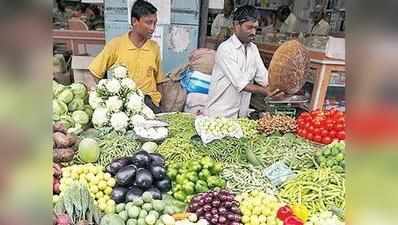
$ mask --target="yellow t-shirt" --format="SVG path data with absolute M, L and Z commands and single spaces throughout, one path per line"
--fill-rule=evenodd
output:
M 129 32 L 113 39 L 105 45 L 104 49 L 96 56 L 89 66 L 90 72 L 100 79 L 104 77 L 106 71 L 114 64 L 122 64 L 127 65 L 130 76 L 130 78 L 134 80 L 138 88 L 151 97 L 154 104 L 159 105 L 161 97 L 160 93 L 157 89 L 156 85 L 165 79 L 164 75 L 160 67 L 160 49 L 157 43 L 152 40 L 148 40 L 141 48 L 137 48 L 129 38 Z

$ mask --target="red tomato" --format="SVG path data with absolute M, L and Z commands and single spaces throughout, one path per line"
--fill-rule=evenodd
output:
M 341 118 L 337 118 L 336 121 L 338 123 L 345 123 L 345 118 L 343 117 L 339 117 Z
M 338 133 L 334 130 L 330 130 L 329 135 L 331 138 L 335 138 L 337 134 Z
M 339 131 L 336 136 L 337 138 L 341 140 L 345 140 L 346 136 L 345 131 Z
M 306 137 L 307 133 L 307 130 L 303 129 L 302 131 L 301 129 L 301 135 L 302 133 L 301 137 Z
M 314 133 L 316 135 L 321 135 L 321 130 L 318 128 L 314 128 L 313 134 Z
M 332 130 L 334 126 L 333 123 L 327 123 L 325 126 L 326 129 L 328 130 Z
M 314 123 L 314 127 L 320 128 L 321 126 L 321 121 L 317 120 L 315 121 L 314 121 L 313 125 Z
M 312 125 L 308 122 L 306 122 L 304 126 L 305 129 L 309 129 L 311 126 Z
M 338 131 L 343 131 L 344 130 L 344 126 L 343 125 L 338 123 L 338 124 L 335 125 L 335 130 Z
M 338 119 L 343 118 L 344 118 L 344 113 L 340 111 L 338 111 L 334 114 L 334 118 Z
M 304 117 L 305 118 L 310 117 L 310 114 L 308 112 L 304 112 L 300 114 L 300 117 Z
M 313 140 L 313 136 L 314 138 L 313 133 L 309 132 L 308 130 L 307 132 L 307 136 L 305 137 L 309 140 Z
M 326 137 L 329 136 L 329 132 L 326 130 L 321 130 L 321 135 L 322 137 Z
M 336 108 L 331 108 L 333 109 L 329 110 L 331 116 L 335 115 L 338 111 L 337 112 Z
M 298 123 L 298 127 L 303 128 L 304 128 L 305 124 L 306 124 L 305 121 L 299 121 Z
M 314 137 L 314 141 L 319 142 L 317 143 L 321 142 L 322 138 L 320 135 L 315 135 Z
M 307 130 L 312 133 L 314 133 L 315 128 L 312 126 L 310 126 Z
M 305 117 L 305 121 L 309 123 L 312 123 L 313 119 L 311 117 L 307 117 L 306 119 Z
M 326 144 L 326 145 L 331 143 L 332 142 L 332 138 L 328 136 L 324 136 L 326 137 L 323 137 L 321 142 L 324 144 Z

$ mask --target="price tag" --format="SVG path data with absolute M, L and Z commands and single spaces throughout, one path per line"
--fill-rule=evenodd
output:
M 281 185 L 287 181 L 295 176 L 295 174 L 285 163 L 281 162 L 277 162 L 275 163 L 264 170 L 264 175 L 271 181 L 272 185 L 276 186 L 280 186 Z

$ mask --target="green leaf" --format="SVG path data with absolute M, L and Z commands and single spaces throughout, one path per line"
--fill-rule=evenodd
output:
M 74 212 L 73 201 L 71 196 L 71 192 L 72 190 L 73 189 L 69 188 L 65 191 L 64 196 L 64 203 L 67 214 L 71 217 L 72 222 L 75 223 L 74 218 Z
M 81 207 L 82 205 L 81 209 L 83 213 L 83 219 L 85 219 L 85 215 L 87 210 L 88 210 L 89 206 L 89 201 L 91 197 L 89 193 L 89 192 L 85 186 L 82 186 L 81 191 L 80 189 L 81 195 L 80 193 L 81 197 Z
M 54 208 L 54 210 L 57 215 L 62 214 L 66 213 L 65 212 L 64 200 L 63 197 L 60 197 L 56 204 Z

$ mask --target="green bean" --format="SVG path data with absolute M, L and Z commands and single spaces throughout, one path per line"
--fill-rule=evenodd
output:
M 279 194 L 279 196 L 289 202 L 294 203 L 301 202 L 309 209 L 311 213 L 316 213 L 325 210 L 330 210 L 335 207 L 344 209 L 345 205 L 345 198 L 344 176 L 336 173 L 329 169 L 320 169 L 316 170 L 310 169 L 305 169 L 299 173 L 295 179 L 290 181 L 283 186 Z M 333 184 L 335 180 L 339 184 Z

